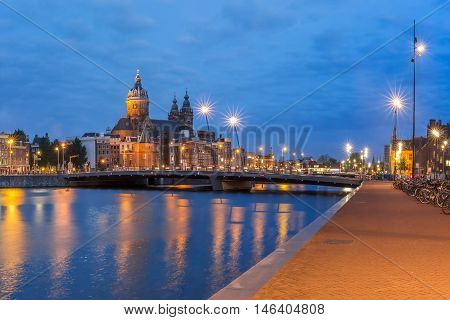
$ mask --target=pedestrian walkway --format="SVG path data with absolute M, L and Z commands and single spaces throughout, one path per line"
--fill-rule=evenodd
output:
M 391 182 L 366 182 L 361 189 L 310 241 L 305 247 L 301 250 L 267 283 L 256 293 L 254 299 L 445 299 L 450 298 L 450 216 L 440 215 L 440 209 L 429 205 L 418 204 L 416 200 L 393 188 Z

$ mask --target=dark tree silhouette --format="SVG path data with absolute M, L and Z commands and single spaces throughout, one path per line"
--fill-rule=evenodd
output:
M 77 168 L 81 168 L 87 161 L 87 153 L 86 149 L 82 144 L 79 138 L 75 138 L 72 143 L 71 143 L 67 146 L 66 155 L 66 163 L 68 163 L 71 156 L 73 156 L 72 161 L 73 165 Z

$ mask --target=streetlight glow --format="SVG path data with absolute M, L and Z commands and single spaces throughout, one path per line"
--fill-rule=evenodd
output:
M 426 50 L 426 47 L 424 43 L 418 43 L 416 46 L 417 55 L 420 57 Z
M 235 116 L 229 116 L 231 117 L 227 118 L 227 123 L 230 127 L 234 127 L 238 126 L 239 122 L 239 118 L 238 118 Z
M 348 142 L 345 146 L 345 149 L 348 154 L 350 154 L 353 148 L 353 146 L 349 143 Z
M 243 118 L 241 111 L 237 109 L 229 109 L 225 115 L 224 114 L 225 120 L 224 118 L 226 126 L 232 129 L 237 129 L 242 126 Z
M 204 99 L 201 99 L 198 103 L 196 108 L 197 110 L 198 115 L 203 116 L 209 116 L 213 113 L 214 107 L 214 103 L 208 98 Z
M 405 97 L 400 90 L 395 90 L 390 93 L 388 97 L 388 104 L 390 108 L 394 111 L 398 112 L 400 110 L 404 108 L 405 104 Z
M 439 130 L 437 128 L 433 128 L 431 131 L 431 133 L 435 138 L 439 138 L 441 134 Z

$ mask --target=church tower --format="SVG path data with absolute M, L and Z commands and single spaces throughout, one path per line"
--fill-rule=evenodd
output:
M 190 105 L 189 96 L 187 90 L 186 91 L 183 103 L 181 110 L 179 114 L 179 122 L 181 126 L 182 126 L 184 130 L 189 130 L 190 135 L 193 135 L 193 110 Z
M 129 90 L 126 100 L 127 117 L 133 120 L 141 121 L 149 117 L 149 100 L 147 92 L 141 85 L 141 78 L 138 69 L 136 74 L 135 79 L 134 87 Z
M 168 120 L 177 121 L 178 121 L 179 117 L 179 113 L 178 108 L 176 96 L 174 94 L 174 97 L 172 103 L 171 109 L 168 116 Z

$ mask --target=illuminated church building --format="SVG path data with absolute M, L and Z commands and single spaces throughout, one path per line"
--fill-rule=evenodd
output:
M 193 125 L 193 110 L 190 105 L 189 96 L 186 90 L 181 110 L 178 106 L 176 97 L 174 97 L 170 111 L 168 115 L 168 120 L 162 120 L 150 119 L 149 112 L 150 101 L 147 90 L 142 87 L 142 82 L 141 77 L 138 71 L 135 77 L 134 85 L 128 92 L 126 100 L 126 117 L 121 118 L 114 127 L 111 133 L 120 137 L 120 141 L 132 141 L 141 144 L 153 144 L 158 154 L 158 164 L 169 164 L 169 145 L 171 141 L 175 141 L 184 138 L 190 139 L 194 136 Z

